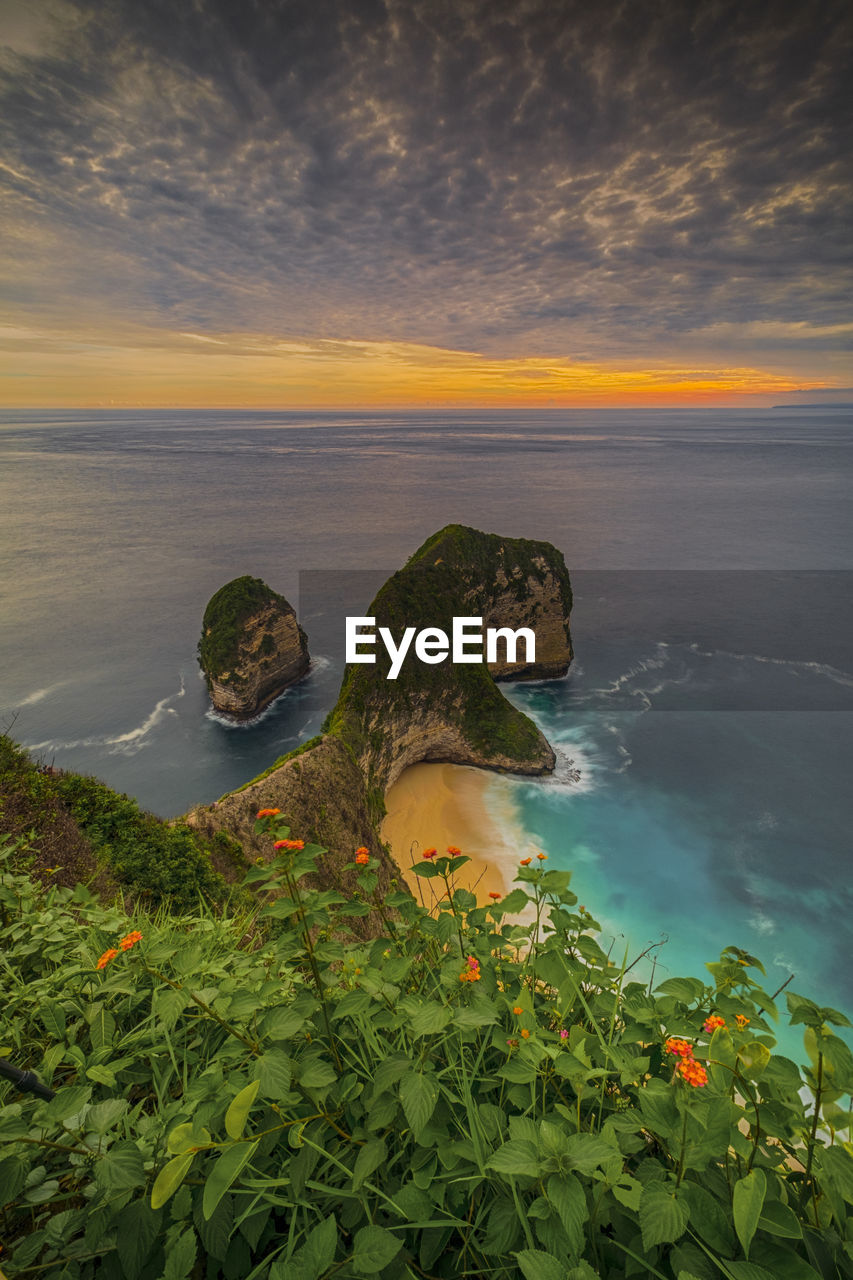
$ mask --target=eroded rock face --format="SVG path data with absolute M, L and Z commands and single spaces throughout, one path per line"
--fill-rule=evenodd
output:
M 259 579 L 244 577 L 229 583 L 213 596 L 205 612 L 202 637 L 199 646 L 199 660 L 205 675 L 214 709 L 237 719 L 250 719 L 308 671 L 310 662 L 306 638 L 289 603 Z

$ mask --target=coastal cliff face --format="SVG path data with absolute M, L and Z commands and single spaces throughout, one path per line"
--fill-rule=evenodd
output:
M 307 672 L 310 662 L 306 638 L 288 601 L 270 589 L 262 580 L 244 576 L 227 584 L 212 597 L 205 611 L 199 650 L 199 661 L 206 678 L 213 708 L 236 719 L 248 719 L 256 715 L 284 690 Z
M 371 793 L 383 794 L 409 765 L 422 761 L 445 761 L 522 774 L 545 774 L 555 767 L 554 752 L 534 723 L 505 699 L 494 680 L 551 678 L 565 675 L 573 656 L 569 621 L 572 602 L 570 580 L 561 554 L 549 543 L 500 537 L 452 524 L 429 539 L 399 572 L 390 577 L 370 607 L 369 614 L 399 638 L 406 626 L 436 626 L 451 632 L 453 616 L 483 617 L 483 627 L 532 628 L 537 639 L 536 660 L 528 663 L 522 647 L 511 664 L 501 647 L 495 664 L 453 665 L 448 661 L 430 667 L 409 659 L 394 682 L 386 679 L 390 663 L 387 653 L 378 647 L 376 664 L 349 667 L 328 726 L 353 748 Z
M 378 626 L 388 626 L 398 640 L 406 626 L 436 626 L 451 632 L 453 616 L 481 616 L 485 627 L 532 627 L 537 638 L 536 661 L 527 663 L 523 650 L 511 664 L 499 648 L 499 661 L 491 665 L 422 664 L 410 656 L 394 682 L 386 678 L 391 661 L 381 645 L 376 648 L 376 664 L 348 666 L 336 706 L 324 725 L 325 735 L 279 761 L 263 776 L 213 805 L 196 809 L 186 820 L 208 834 L 222 829 L 238 839 L 249 856 L 270 856 L 252 834 L 258 808 L 278 808 L 294 835 L 317 842 L 330 851 L 319 867 L 317 883 L 322 887 L 341 886 L 343 866 L 363 844 L 379 859 L 381 891 L 397 876 L 397 869 L 378 836 L 386 791 L 409 765 L 425 761 L 450 762 L 527 775 L 548 774 L 555 766 L 555 753 L 535 724 L 505 699 L 495 680 L 556 678 L 565 674 L 573 657 L 569 622 L 572 600 L 570 581 L 562 556 L 550 543 L 503 538 L 454 524 L 432 536 L 384 586 L 368 610 Z

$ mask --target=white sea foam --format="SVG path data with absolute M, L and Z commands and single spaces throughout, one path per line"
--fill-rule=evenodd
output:
M 20 700 L 18 704 L 19 707 L 30 706 L 42 701 L 55 691 L 67 683 L 67 681 L 59 681 L 40 689 L 38 689 Z
M 798 673 L 804 672 L 822 677 L 844 687 L 853 688 L 853 674 L 838 669 L 828 664 L 791 659 L 778 658 L 760 654 L 738 653 L 719 649 L 705 650 L 695 643 L 691 643 L 688 647 L 690 651 L 701 657 L 712 658 L 722 657 L 740 662 L 750 661 L 779 667 Z
M 150 733 L 167 715 L 179 714 L 170 704 L 185 695 L 185 686 L 183 674 L 180 675 L 180 689 L 157 702 L 154 708 L 138 726 L 121 734 L 93 736 L 86 738 L 67 741 L 47 740 L 39 743 L 27 744 L 30 751 L 69 750 L 84 747 L 100 747 L 107 748 L 110 755 L 122 754 L 133 755 L 150 744 L 147 740 Z

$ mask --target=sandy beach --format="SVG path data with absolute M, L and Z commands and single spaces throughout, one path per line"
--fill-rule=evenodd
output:
M 481 901 L 492 891 L 505 893 L 511 888 L 519 859 L 539 853 L 540 847 L 521 827 L 509 780 L 484 770 L 451 764 L 418 764 L 408 769 L 386 795 L 387 814 L 382 825 L 382 837 L 390 843 L 396 861 L 403 871 L 420 858 L 422 850 L 434 845 L 442 853 L 448 845 L 456 845 L 472 860 L 460 871 L 459 884 L 476 890 Z M 416 892 L 416 876 L 406 876 L 411 888 Z

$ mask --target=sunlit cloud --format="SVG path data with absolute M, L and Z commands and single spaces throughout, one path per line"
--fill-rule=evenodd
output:
M 391 348 L 478 352 L 482 361 L 543 360 L 558 352 L 565 369 L 693 370 L 686 382 L 766 387 L 769 379 L 848 385 L 851 312 L 851 102 L 846 71 L 853 21 L 844 6 L 785 6 L 616 4 L 593 8 L 579 0 L 530 0 L 503 9 L 484 0 L 386 0 L 378 6 L 304 0 L 240 10 L 226 0 L 168 8 L 126 0 L 0 0 L 11 13 L 0 61 L 0 151 L 6 315 L 37 332 L 134 332 L 143 346 L 160 333 L 182 348 L 278 340 L 281 352 L 314 360 L 312 342 L 364 344 L 370 369 L 407 364 Z M 51 397 L 63 373 L 43 367 Z

